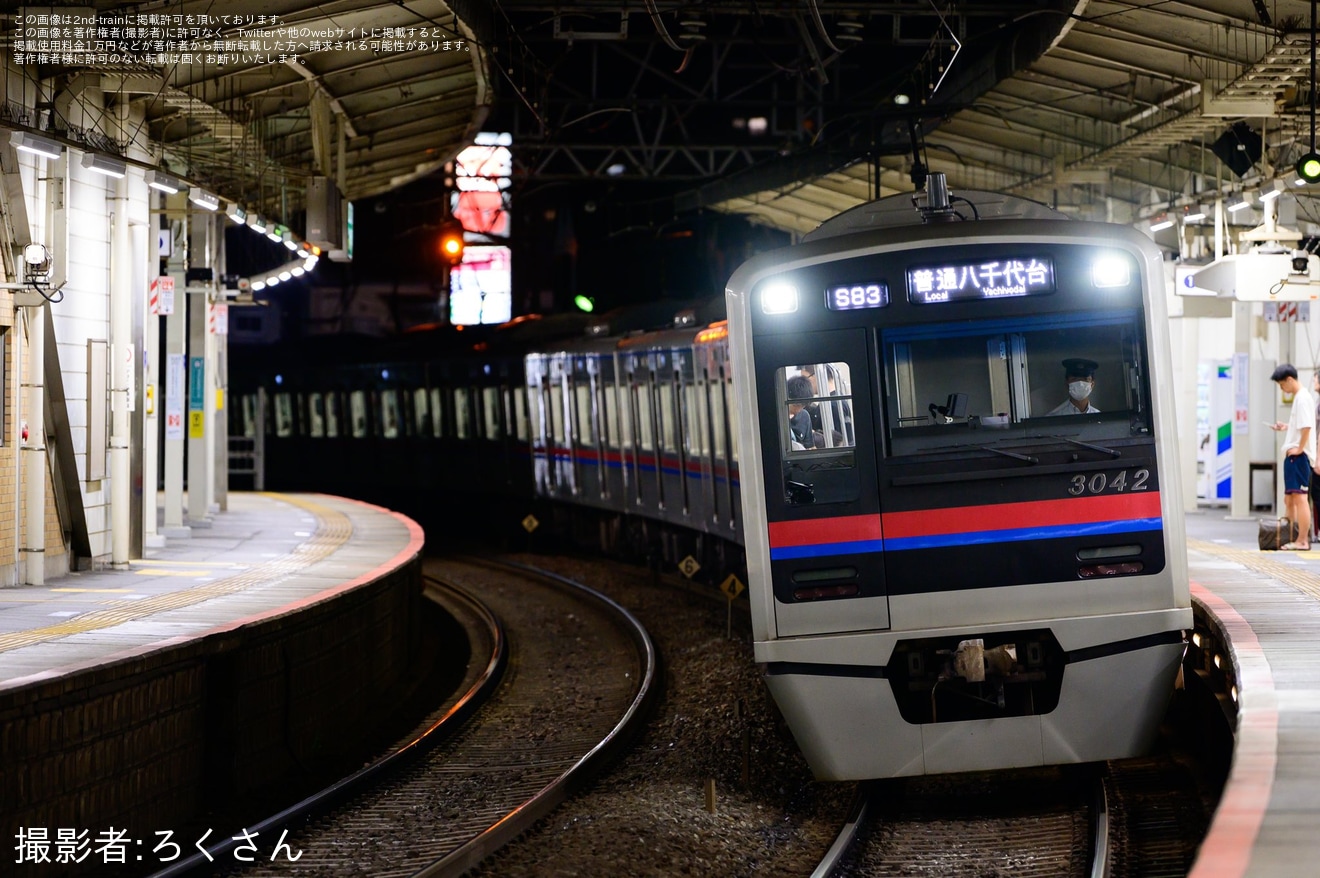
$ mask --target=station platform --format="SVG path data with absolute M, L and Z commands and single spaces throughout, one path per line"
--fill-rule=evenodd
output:
M 1192 878 L 1290 878 L 1320 874 L 1320 726 L 1320 543 L 1311 551 L 1260 551 L 1257 544 L 1258 519 L 1271 517 L 1266 512 L 1248 520 L 1230 520 L 1222 508 L 1203 508 L 1185 516 L 1192 598 L 1218 620 L 1229 640 L 1239 689 L 1238 724 L 1230 777 L 1192 872 Z
M 0 836 L 82 839 L 113 832 L 144 846 L 164 830 L 184 832 L 215 814 L 231 814 L 275 790 L 294 789 L 352 759 L 415 683 L 422 641 L 422 529 L 407 517 L 369 504 L 320 494 L 230 493 L 227 510 L 122 568 L 70 573 L 35 587 L 0 588 Z M 58 874 L 96 874 L 93 857 Z M 144 867 L 152 857 L 137 854 Z
M 0 588 L 0 687 L 29 677 L 54 675 L 101 662 L 122 658 L 183 638 L 197 637 L 242 625 L 268 615 L 290 612 L 394 567 L 421 550 L 421 529 L 405 517 L 364 503 L 326 495 L 231 492 L 227 510 L 184 537 L 170 537 L 163 547 L 144 550 L 145 558 L 130 562 L 129 569 L 72 572 L 37 587 Z

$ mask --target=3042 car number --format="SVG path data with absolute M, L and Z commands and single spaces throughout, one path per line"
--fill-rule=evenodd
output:
M 1124 470 L 1114 473 L 1099 472 L 1090 475 L 1080 474 L 1071 477 L 1068 493 L 1074 496 L 1093 494 L 1135 492 L 1148 490 L 1149 469 L 1143 468 L 1131 472 Z

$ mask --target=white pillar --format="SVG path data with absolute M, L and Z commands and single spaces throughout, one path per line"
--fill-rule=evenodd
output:
M 111 560 L 115 567 L 126 567 L 130 559 L 131 472 L 130 467 L 130 388 L 135 359 L 132 331 L 132 294 L 131 237 L 128 214 L 128 180 L 122 177 L 115 184 L 111 228 L 110 339 L 111 360 L 110 489 Z
M 207 332 L 210 283 L 194 281 L 188 285 L 189 312 L 187 328 L 188 340 L 187 473 L 188 499 L 188 519 L 191 526 L 208 526 L 213 479 L 209 474 L 213 455 L 209 438 L 208 409 L 213 410 L 213 401 L 208 405 L 211 388 Z M 215 231 L 207 215 L 190 216 L 189 228 L 188 269 L 210 268 L 210 250 Z
M 1250 518 L 1250 419 L 1242 426 L 1235 412 L 1232 429 L 1232 469 L 1230 487 L 1230 520 L 1246 520 Z M 1250 346 L 1253 315 L 1251 302 L 1234 301 L 1233 306 L 1234 332 L 1234 351 L 1232 380 L 1235 388 L 1235 408 L 1249 405 L 1250 376 Z
M 186 434 L 186 328 L 188 297 L 185 291 L 185 261 L 187 216 L 185 195 L 166 196 L 170 234 L 174 236 L 173 249 L 168 259 L 169 276 L 173 279 L 175 288 L 173 313 L 166 316 L 166 351 L 165 410 L 167 418 L 164 445 L 164 487 L 165 491 L 164 536 L 188 536 L 190 532 L 183 522 L 184 438 Z M 179 416 L 176 423 L 170 423 L 170 415 Z
M 160 415 L 164 405 L 164 398 L 161 391 L 160 330 L 161 317 L 147 309 L 144 315 L 143 328 L 144 367 L 143 374 L 143 443 L 142 466 L 143 503 L 142 507 L 144 547 L 158 548 L 164 545 L 164 538 L 158 531 L 158 502 Z M 159 273 L 160 255 L 158 236 L 158 215 L 150 213 L 150 224 L 146 230 L 146 245 L 148 254 L 147 269 L 148 284 L 156 280 Z

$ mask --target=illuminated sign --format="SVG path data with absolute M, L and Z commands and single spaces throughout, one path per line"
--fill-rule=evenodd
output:
M 889 291 L 886 283 L 862 283 L 858 284 L 832 286 L 827 290 L 826 303 L 830 310 L 843 311 L 883 307 L 889 304 Z
M 906 271 L 909 301 L 918 304 L 1050 294 L 1056 290 L 1052 261 L 1048 258 L 1032 257 L 1025 259 L 1010 259 L 961 262 L 911 268 Z

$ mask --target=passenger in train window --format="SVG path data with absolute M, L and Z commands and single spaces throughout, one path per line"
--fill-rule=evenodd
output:
M 821 435 L 814 430 L 811 418 L 805 403 L 794 401 L 810 399 L 813 395 L 812 386 L 808 378 L 800 374 L 788 379 L 785 386 L 791 438 L 794 443 L 794 450 L 805 450 L 817 447 L 817 438 Z M 824 445 L 821 437 L 820 445 Z
M 1101 412 L 1089 402 L 1095 387 L 1095 373 L 1100 365 L 1095 361 L 1083 358 L 1069 358 L 1062 361 L 1065 372 L 1065 385 L 1069 398 L 1048 412 L 1045 416 L 1053 416 L 1073 414 L 1097 414 Z

